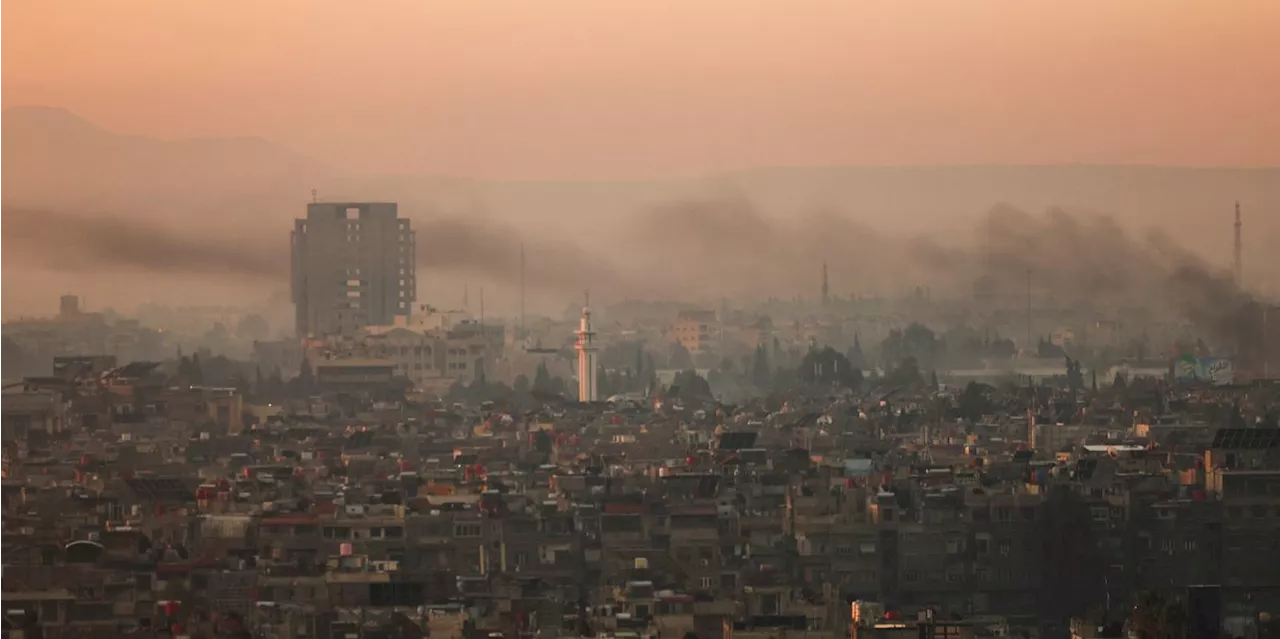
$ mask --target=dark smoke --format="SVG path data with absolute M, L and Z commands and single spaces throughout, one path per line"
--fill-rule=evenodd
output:
M 583 247 L 563 241 L 529 240 L 513 229 L 491 222 L 460 218 L 415 220 L 418 240 L 418 266 L 435 273 L 452 273 L 481 277 L 497 283 L 518 285 L 520 272 L 520 256 L 523 247 L 526 256 L 525 265 L 526 284 L 531 290 L 561 293 L 577 292 L 594 284 L 607 285 L 611 288 L 625 290 L 637 286 L 629 274 L 618 269 L 605 258 L 588 253 Z
M 920 238 L 891 237 L 828 210 L 781 220 L 768 217 L 743 198 L 728 198 L 674 203 L 658 206 L 641 215 L 627 229 L 626 252 L 657 278 L 668 283 L 664 292 L 671 298 L 713 298 L 723 296 L 761 299 L 768 296 L 813 299 L 819 294 L 822 266 L 826 263 L 834 295 L 898 292 L 905 286 L 943 282 L 939 274 L 954 255 Z
M 1056 209 L 1035 216 L 1005 205 L 993 208 L 968 238 L 892 237 L 838 214 L 823 211 L 782 219 L 766 216 L 744 197 L 664 203 L 625 221 L 617 235 L 596 231 L 589 237 L 538 242 L 481 216 L 417 219 L 420 267 L 432 274 L 476 276 L 504 285 L 518 284 L 522 243 L 525 249 L 529 290 L 575 296 L 588 286 L 606 299 L 629 297 L 691 301 L 716 299 L 817 298 L 823 264 L 827 266 L 833 295 L 902 293 L 921 285 L 938 298 L 961 299 L 972 296 L 974 283 L 983 278 L 998 297 L 1023 298 L 1029 282 L 1037 297 L 1049 296 L 1061 304 L 1093 308 L 1145 306 L 1185 318 L 1222 343 L 1233 339 L 1253 300 L 1229 278 L 1159 232 L 1135 239 L 1110 217 L 1075 215 Z M 4 210 L 5 263 L 69 272 L 123 271 L 283 279 L 288 277 L 289 252 L 283 229 L 261 230 L 248 237 L 217 237 L 170 231 L 127 219 L 20 210 Z
M 35 266 L 58 272 L 91 273 L 115 271 L 253 278 L 288 278 L 289 266 L 288 246 L 256 236 L 236 239 L 210 237 L 161 229 L 154 225 L 126 218 L 79 215 L 60 212 L 5 208 L 2 216 L 6 263 L 11 261 L 16 267 Z

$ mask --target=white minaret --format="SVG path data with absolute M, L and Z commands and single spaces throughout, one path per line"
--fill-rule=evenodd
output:
M 583 309 L 580 321 L 580 327 L 577 333 L 576 349 L 578 354 L 578 369 L 579 401 L 584 403 L 598 401 L 597 384 L 596 346 L 594 344 L 595 333 L 592 329 L 590 319 L 591 312 L 589 306 Z

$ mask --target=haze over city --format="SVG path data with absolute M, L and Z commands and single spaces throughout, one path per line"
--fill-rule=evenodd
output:
M 3 4 L 2 341 L 3 639 L 978 639 L 1280 639 L 1280 72 L 1280 3 L 1275 0 L 918 0 L 112 0 L 11 0 Z
M 1277 56 L 1267 55 L 1280 12 L 1272 2 L 1237 2 L 1226 8 L 1161 2 L 1081 3 L 1051 9 L 996 2 L 930 3 L 923 8 L 881 3 L 812 2 L 785 9 L 763 2 L 682 3 L 678 9 L 648 5 L 395 2 L 372 8 L 332 2 L 219 7 L 133 0 L 122 3 L 19 3 L 5 11 L 5 210 L 112 219 L 116 234 L 158 228 L 255 253 L 190 288 L 191 265 L 136 287 L 138 269 L 168 270 L 157 257 L 70 274 L 75 258 L 55 267 L 9 252 L 4 289 L 5 317 L 48 309 L 48 290 L 73 290 L 76 282 L 94 282 L 93 304 L 129 308 L 142 301 L 264 301 L 284 288 L 263 280 L 258 264 L 284 264 L 284 228 L 315 190 L 323 200 L 395 200 L 423 228 L 422 299 L 455 305 L 464 286 L 489 286 L 492 308 L 513 311 L 514 252 L 522 240 L 529 250 L 530 285 L 550 309 L 592 285 L 600 294 L 706 298 L 751 292 L 768 295 L 812 294 L 819 264 L 831 261 L 838 291 L 888 295 L 923 283 L 946 295 L 950 275 L 887 245 L 935 242 L 951 250 L 975 250 L 988 211 L 1005 205 L 1037 217 L 1052 206 L 1083 217 L 1105 216 L 1139 239 L 1156 230 L 1219 269 L 1229 266 L 1231 205 L 1242 200 L 1250 249 L 1246 282 L 1268 291 L 1277 264 L 1261 248 L 1280 240 L 1275 144 L 1280 128 Z M 760 271 L 733 278 L 729 260 L 702 267 L 706 238 L 670 219 L 692 212 L 716 232 L 737 215 L 778 225 L 770 250 L 806 254 L 764 263 L 777 287 L 760 289 Z M 715 292 L 684 276 L 678 288 L 655 283 L 675 261 L 719 275 Z M 674 260 L 612 250 L 620 240 L 654 240 Z M 727 236 L 716 241 L 721 258 L 743 248 Z M 831 243 L 820 251 L 803 243 L 818 236 Z M 484 252 L 453 239 L 484 239 Z M 455 249 L 468 264 L 448 264 Z M 858 234 L 894 240 L 858 242 Z

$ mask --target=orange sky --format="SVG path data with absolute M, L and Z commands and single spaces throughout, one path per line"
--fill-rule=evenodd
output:
M 261 135 L 345 167 L 384 171 L 433 171 L 486 177 L 575 178 L 667 176 L 764 165 L 1044 163 L 1135 163 L 1197 165 L 1280 165 L 1280 3 L 1275 0 L 1086 0 L 1062 3 L 1009 0 L 683 0 L 269 0 L 10 0 L 3 3 L 3 103 L 61 105 L 112 130 L 160 136 Z

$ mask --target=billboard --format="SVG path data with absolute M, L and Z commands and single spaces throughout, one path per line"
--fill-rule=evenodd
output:
M 1173 375 L 1175 381 L 1184 382 L 1206 382 L 1216 385 L 1228 385 L 1234 383 L 1235 375 L 1233 361 L 1227 358 L 1211 357 L 1198 358 L 1191 355 L 1185 355 L 1180 357 L 1175 361 Z

